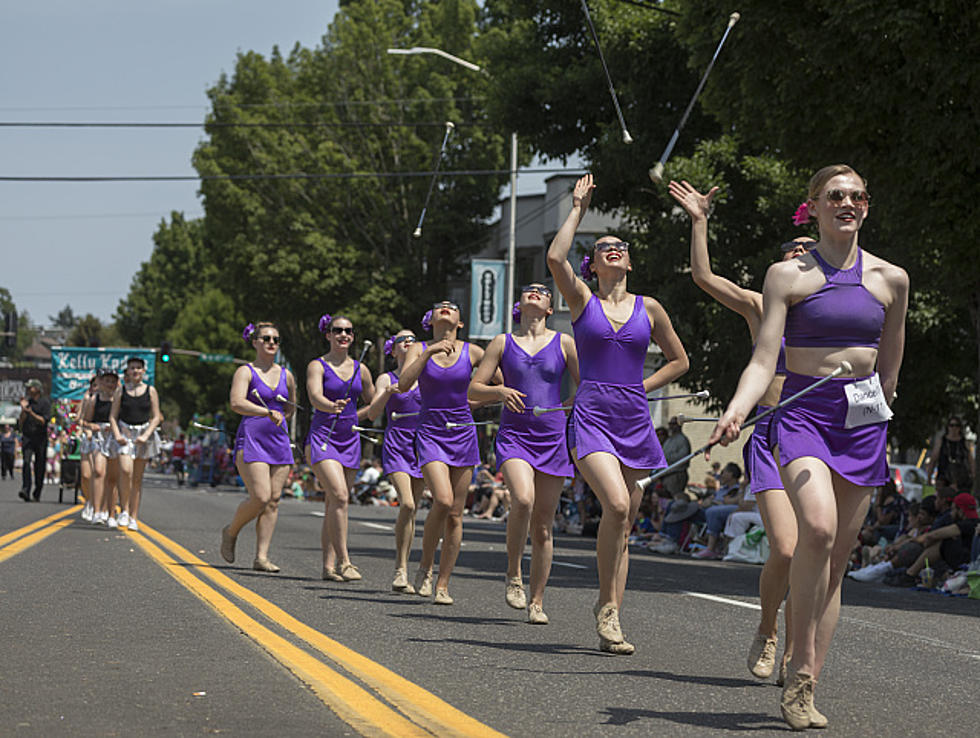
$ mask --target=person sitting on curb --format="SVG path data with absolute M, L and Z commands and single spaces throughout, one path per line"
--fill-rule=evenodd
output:
M 916 561 L 903 572 L 893 579 L 887 579 L 886 583 L 896 586 L 916 586 L 919 575 L 930 561 L 933 568 L 940 562 L 952 571 L 969 562 L 971 549 L 978 522 L 977 501 L 970 493 L 959 493 L 953 500 L 953 524 L 936 528 L 919 536 L 915 540 L 922 545 L 924 549 Z

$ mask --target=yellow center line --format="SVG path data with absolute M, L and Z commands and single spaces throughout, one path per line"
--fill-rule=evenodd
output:
M 251 605 L 275 623 L 309 644 L 379 693 L 388 701 L 419 724 L 438 735 L 467 736 L 501 736 L 505 735 L 464 713 L 420 686 L 319 632 L 230 578 L 159 532 L 141 523 L 141 530 L 186 562 L 195 565 L 200 572 L 225 590 Z
M 72 514 L 81 509 L 82 505 L 76 505 L 39 520 L 6 534 L 0 536 L 0 546 L 3 546 L 9 542 L 24 535 L 59 519 Z
M 192 574 L 157 546 L 140 534 L 131 534 L 132 540 L 146 552 L 149 556 L 180 583 L 263 648 L 274 658 L 306 684 L 343 720 L 361 734 L 367 736 L 417 736 L 431 738 L 430 734 L 408 720 L 373 696 L 369 692 L 325 665 L 319 660 L 254 620 L 232 602 Z M 145 531 L 148 527 L 140 524 Z
M 75 522 L 72 518 L 71 520 L 60 520 L 34 533 L 12 543 L 3 548 L 0 548 L 0 562 L 4 561 L 20 553 L 24 550 L 36 544 L 61 529 Z

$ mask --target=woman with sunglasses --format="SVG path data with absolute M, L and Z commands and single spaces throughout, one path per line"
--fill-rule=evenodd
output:
M 491 341 L 470 385 L 468 397 L 476 402 L 502 402 L 501 421 L 495 444 L 496 460 L 510 494 L 511 504 L 507 522 L 507 566 L 505 600 L 510 607 L 527 611 L 528 623 L 547 624 L 549 619 L 543 610 L 543 595 L 552 564 L 552 529 L 564 479 L 575 474 L 565 443 L 565 414 L 561 407 L 561 379 L 567 369 L 577 386 L 578 380 L 578 359 L 572 337 L 547 329 L 546 318 L 553 313 L 551 289 L 537 282 L 522 287 L 520 300 L 514 305 L 513 314 L 518 324 L 513 334 L 500 334 Z M 529 529 L 531 534 L 530 603 L 526 597 L 522 579 L 521 565 Z M 498 370 L 503 374 L 503 384 L 490 384 Z M 535 407 L 553 410 L 536 416 L 533 411 Z
M 355 477 L 360 465 L 361 449 L 360 435 L 354 429 L 358 419 L 356 398 L 360 396 L 369 405 L 374 396 L 374 386 L 369 369 L 349 356 L 349 351 L 354 339 L 353 323 L 345 316 L 324 314 L 319 320 L 319 329 L 329 343 L 329 352 L 311 361 L 307 368 L 307 393 L 314 411 L 306 443 L 306 457 L 325 493 L 325 513 L 321 534 L 323 554 L 322 579 L 332 581 L 358 581 L 363 576 L 350 561 L 347 545 L 348 529 L 348 506 Z
M 256 523 L 256 554 L 253 564 L 253 570 L 274 573 L 281 569 L 269 560 L 268 554 L 272 536 L 277 522 L 279 500 L 293 461 L 293 456 L 286 423 L 296 407 L 278 398 L 294 399 L 296 392 L 295 378 L 289 370 L 274 362 L 280 347 L 280 333 L 272 322 L 261 322 L 256 325 L 250 323 L 243 331 L 243 338 L 256 352 L 254 361 L 238 368 L 233 376 L 229 403 L 233 411 L 243 416 L 235 438 L 235 464 L 248 492 L 248 498 L 240 503 L 230 524 L 222 530 L 221 555 L 229 564 L 234 561 L 237 536 L 243 527 L 254 519 Z
M 548 266 L 570 310 L 580 365 L 581 380 L 568 426 L 568 445 L 573 460 L 603 506 L 597 544 L 599 599 L 594 609 L 601 650 L 617 654 L 631 654 L 636 649 L 624 639 L 619 619 L 628 571 L 628 536 L 643 495 L 635 483 L 652 469 L 665 468 L 666 462 L 650 416 L 647 394 L 674 381 L 688 370 L 688 358 L 664 308 L 655 299 L 627 292 L 627 276 L 632 269 L 628 245 L 613 235 L 601 236 L 580 266 L 581 279 L 576 276 L 567 258 L 575 233 L 588 208 L 594 187 L 592 174 L 578 179 L 572 192 L 572 210 L 551 243 L 547 256 Z M 658 370 L 644 379 L 644 364 L 651 339 L 660 347 L 665 361 Z M 593 294 L 586 280 L 598 279 L 597 293 Z
M 97 373 L 96 392 L 87 405 L 82 416 L 82 423 L 91 433 L 91 448 L 90 459 L 92 475 L 90 484 L 93 510 L 91 521 L 95 524 L 102 524 L 113 527 L 118 525 L 114 515 L 113 493 L 119 476 L 119 466 L 118 457 L 114 452 L 113 438 L 109 419 L 115 393 L 119 383 L 118 375 L 112 369 L 104 368 Z
M 762 679 L 770 677 L 775 668 L 779 608 L 787 594 L 790 566 L 797 539 L 795 516 L 769 445 L 769 432 L 772 415 L 754 426 L 751 436 L 743 448 L 743 460 L 750 484 L 745 499 L 756 501 L 770 546 L 770 553 L 760 575 L 759 585 L 761 609 L 760 623 L 748 653 L 747 665 L 753 675 Z M 719 188 L 713 187 L 704 196 L 688 183 L 671 181 L 668 186 L 669 192 L 692 218 L 692 229 L 690 253 L 692 276 L 696 284 L 720 303 L 744 318 L 755 346 L 763 316 L 762 294 L 741 286 L 712 272 L 707 243 L 708 219 L 712 200 Z M 759 402 L 755 412 L 764 411 L 778 402 L 786 372 L 785 348 L 780 346 L 774 377 Z M 776 682 L 781 687 L 785 681 L 787 663 L 792 654 L 791 606 L 788 602 L 784 612 L 786 640 Z M 815 241 L 804 235 L 781 245 L 782 261 L 802 257 Z
M 886 455 L 887 425 L 902 359 L 909 284 L 905 271 L 861 249 L 858 236 L 870 208 L 865 181 L 848 165 L 836 165 L 822 168 L 811 178 L 804 209 L 807 218 L 816 218 L 820 239 L 805 256 L 769 266 L 764 286 L 765 309 L 755 349 L 734 396 L 708 441 L 729 442 L 738 436 L 741 424 L 772 382 L 784 334 L 787 369 L 781 399 L 789 397 L 848 362 L 851 373 L 831 380 L 779 411 L 772 425 L 772 440 L 778 454 L 782 480 L 797 518 L 798 540 L 790 572 L 790 596 L 793 618 L 793 652 L 782 694 L 781 713 L 792 728 L 825 727 L 828 721 L 814 706 L 814 690 L 839 618 L 841 581 L 874 488 L 889 480 Z
M 414 595 L 415 589 L 408 580 L 407 569 L 412 542 L 414 538 L 416 512 L 424 487 L 422 477 L 415 454 L 415 440 L 422 400 L 417 382 L 405 393 L 400 390 L 398 384 L 409 350 L 416 340 L 412 330 L 404 329 L 387 339 L 384 346 L 385 354 L 394 357 L 397 365 L 395 370 L 384 373 L 377 379 L 375 397 L 367 411 L 367 417 L 373 421 L 383 412 L 387 415 L 382 455 L 383 470 L 392 481 L 398 495 L 399 509 L 395 527 L 395 570 L 392 586 L 393 591 Z
M 414 343 L 408 351 L 398 384 L 402 392 L 408 391 L 418 382 L 421 404 L 415 448 L 425 483 L 433 497 L 433 503 L 425 522 L 421 560 L 414 587 L 418 596 L 433 596 L 432 570 L 439 539 L 443 540 L 438 579 L 435 585 L 434 603 L 442 605 L 454 604 L 447 587 L 462 542 L 462 514 L 474 468 L 480 462 L 478 442 L 467 394 L 473 368 L 483 359 L 484 349 L 458 339 L 457 334 L 462 324 L 458 305 L 449 301 L 435 303 L 422 319 L 423 328 L 433 330 L 433 342 Z

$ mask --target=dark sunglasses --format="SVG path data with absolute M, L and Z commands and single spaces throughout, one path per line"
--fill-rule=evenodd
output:
M 279 345 L 281 340 L 279 336 L 263 335 L 258 337 L 259 340 L 263 342 L 268 344 Z
M 433 304 L 433 310 L 438 310 L 447 308 L 458 312 L 461 310 L 457 304 L 447 301 L 442 302 L 436 303 Z
M 598 243 L 594 246 L 597 253 L 609 250 L 614 250 L 618 252 L 627 252 L 629 248 L 629 243 L 622 241 L 614 241 L 608 242 Z
M 552 298 L 552 293 L 550 289 L 542 285 L 531 284 L 521 287 L 521 294 L 530 293 L 535 293 L 548 298 Z
M 405 336 L 401 336 L 394 339 L 393 344 L 394 345 L 405 342 L 410 343 L 410 344 L 416 342 L 417 338 L 413 335 L 407 335 Z
M 790 241 L 782 244 L 780 248 L 782 253 L 788 253 L 797 249 L 797 248 L 801 248 L 805 251 L 809 251 L 811 247 L 815 245 L 815 242 L 802 242 Z
M 332 334 L 337 335 L 341 334 L 354 335 L 354 331 L 353 327 L 347 327 L 331 326 L 330 330 Z
M 949 424 L 948 422 L 948 427 L 962 427 L 960 422 L 951 422 Z
M 866 191 L 860 190 L 856 190 L 848 193 L 838 188 L 826 191 L 824 197 L 830 203 L 836 205 L 842 204 L 845 198 L 849 198 L 855 207 L 866 207 L 870 201 L 870 196 Z

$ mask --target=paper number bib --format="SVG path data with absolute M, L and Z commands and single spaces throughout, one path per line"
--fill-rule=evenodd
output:
M 845 424 L 846 429 L 888 421 L 894 415 L 885 400 L 878 375 L 876 373 L 868 378 L 847 384 L 844 388 L 848 403 L 848 409 Z

